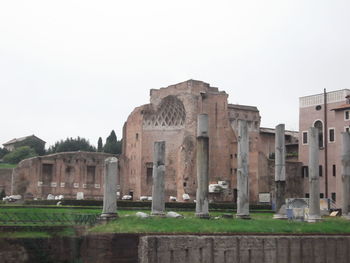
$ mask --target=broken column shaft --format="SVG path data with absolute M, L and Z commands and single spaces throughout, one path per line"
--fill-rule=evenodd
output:
M 249 181 L 248 174 L 249 174 L 248 170 L 249 158 L 248 160 L 249 154 L 249 144 L 248 129 L 247 122 L 239 119 L 238 124 L 238 154 L 237 161 L 238 159 L 237 176 L 237 188 L 238 192 L 237 205 L 237 218 L 248 219 L 250 218 L 249 211 Z
M 107 219 L 105 220 L 116 218 L 117 216 L 117 187 L 118 165 L 118 159 L 114 157 L 110 157 L 105 160 L 104 183 L 104 189 L 103 210 L 101 215 L 101 219 Z
M 153 169 L 153 173 L 152 176 L 153 180 L 152 195 L 152 210 L 151 215 L 157 215 L 161 216 L 165 215 L 165 158 L 165 141 L 159 141 L 154 143 Z
M 281 207 L 285 204 L 286 173 L 285 166 L 285 158 L 286 154 L 285 145 L 285 124 L 278 124 L 275 129 L 275 164 L 275 209 L 276 213 L 274 216 L 275 219 L 286 219 L 287 217 L 285 212 L 281 211 Z
M 319 174 L 319 132 L 318 128 L 312 127 L 308 130 L 309 138 L 309 196 L 310 194 L 309 201 L 309 215 L 308 222 L 316 222 L 321 220 L 320 207 L 320 197 Z
M 208 200 L 209 175 L 209 145 L 208 126 L 209 128 L 208 121 L 208 114 L 199 114 L 197 121 L 197 157 L 196 161 L 197 173 L 197 181 L 196 204 L 196 216 L 200 217 L 205 218 L 209 217 Z
M 350 219 L 349 211 L 350 193 L 350 134 L 349 132 L 346 132 L 342 133 L 342 152 L 341 156 L 342 166 L 342 183 L 343 187 L 342 204 L 342 212 L 343 216 L 347 217 Z

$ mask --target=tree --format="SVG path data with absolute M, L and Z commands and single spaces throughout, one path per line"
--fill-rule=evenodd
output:
M 64 142 L 63 140 L 59 141 L 57 141 L 54 145 L 49 148 L 48 153 L 68 152 L 71 151 L 84 151 L 95 152 L 96 150 L 95 146 L 90 145 L 89 141 L 85 139 L 78 136 L 75 140 L 75 138 L 67 138 Z
M 4 156 L 10 152 L 5 148 L 1 148 L 0 146 L 0 159 Z
M 98 152 L 102 152 L 103 150 L 103 142 L 101 137 L 99 137 L 98 141 L 98 145 L 97 150 Z
M 11 152 L 7 154 L 3 157 L 4 162 L 14 164 L 16 164 L 25 159 L 37 156 L 37 154 L 34 149 L 33 149 L 28 146 L 22 146 L 17 148 Z
M 44 155 L 45 153 L 45 142 L 42 141 L 38 139 L 32 137 L 28 137 L 22 141 L 18 142 L 15 144 L 15 148 L 21 147 L 24 146 L 28 146 L 33 149 L 34 149 L 37 154 L 40 155 Z
M 120 154 L 120 145 L 119 147 L 117 137 L 114 131 L 113 129 L 108 137 L 107 137 L 105 146 L 104 147 L 104 152 L 107 153 L 116 154 Z

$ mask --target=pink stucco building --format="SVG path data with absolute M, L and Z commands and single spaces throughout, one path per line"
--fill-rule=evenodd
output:
M 320 193 L 320 198 L 331 198 L 339 208 L 342 203 L 341 197 L 342 193 L 341 166 L 341 157 L 340 159 L 342 141 L 341 140 L 341 132 L 349 131 L 350 119 L 350 103 L 349 99 L 350 93 L 350 89 L 344 89 L 326 93 L 313 95 L 309 96 L 301 97 L 299 103 L 299 161 L 302 162 L 302 176 L 304 179 L 303 185 L 306 198 L 309 194 L 308 171 L 308 129 L 311 127 L 318 127 L 320 132 L 319 145 L 319 155 Z

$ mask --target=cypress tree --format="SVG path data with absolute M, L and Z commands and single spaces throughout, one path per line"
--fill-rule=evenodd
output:
M 107 153 L 117 154 L 119 153 L 118 148 L 119 148 L 118 145 L 117 137 L 114 130 L 113 129 L 108 137 L 107 137 L 105 146 L 104 147 L 104 152 Z
M 103 144 L 102 139 L 103 138 L 99 137 L 98 142 L 98 146 L 97 150 L 98 152 L 102 152 L 103 150 Z

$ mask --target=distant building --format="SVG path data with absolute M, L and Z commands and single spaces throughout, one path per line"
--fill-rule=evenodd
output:
M 32 135 L 19 138 L 15 138 L 3 144 L 4 148 L 8 150 L 8 151 L 12 151 L 16 148 L 18 144 L 26 140 L 30 139 L 36 141 L 41 144 L 42 144 L 43 148 L 45 148 L 45 144 L 46 142 L 41 139 L 37 137 L 34 134 Z
M 304 178 L 304 187 L 305 197 L 309 197 L 308 170 L 308 145 L 309 141 L 308 129 L 311 127 L 318 127 L 320 136 L 319 139 L 319 157 L 320 163 L 319 167 L 320 185 L 320 198 L 331 198 L 339 208 L 342 202 L 341 197 L 342 192 L 341 167 L 341 132 L 349 131 L 350 119 L 350 105 L 349 101 L 350 89 L 344 89 L 326 93 L 326 101 L 324 94 L 318 94 L 309 96 L 301 97 L 299 101 L 299 127 L 300 131 L 299 138 L 299 161 L 303 164 L 301 176 Z
M 197 186 L 196 181 L 196 141 L 197 115 L 203 113 L 209 114 L 209 184 L 223 184 L 225 187 L 223 191 L 209 194 L 209 199 L 217 201 L 236 201 L 237 195 L 237 130 L 238 120 L 244 120 L 248 122 L 249 138 L 249 177 L 250 199 L 251 203 L 258 203 L 260 194 L 269 196 L 274 186 L 274 163 L 273 158 L 275 138 L 273 129 L 260 128 L 260 118 L 259 110 L 254 106 L 228 104 L 228 93 L 201 81 L 189 80 L 184 82 L 158 89 L 150 89 L 150 103 L 136 108 L 129 116 L 123 128 L 123 148 L 120 167 L 120 184 L 122 194 L 131 194 L 136 200 L 142 196 L 150 196 L 152 191 L 153 145 L 155 141 L 165 140 L 166 144 L 166 159 L 165 192 L 167 200 L 170 196 L 176 196 L 178 201 L 183 201 L 182 197 L 185 193 L 189 195 L 191 200 L 195 199 Z M 288 197 L 297 197 L 302 195 L 300 172 L 300 164 L 295 161 L 287 163 L 287 173 L 291 182 L 287 187 Z M 291 144 L 289 148 L 296 154 L 297 150 L 297 133 L 289 132 L 286 135 L 287 142 Z
M 70 198 L 75 199 L 78 192 L 84 192 L 84 199 L 103 199 L 104 167 L 104 162 L 106 158 L 115 155 L 95 152 L 79 152 L 65 152 L 42 156 L 26 159 L 20 162 L 14 171 L 14 194 L 20 194 L 26 199 L 35 198 L 46 199 L 48 194 L 57 195 L 64 195 L 65 198 Z

